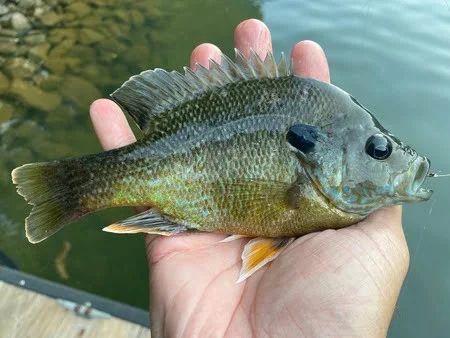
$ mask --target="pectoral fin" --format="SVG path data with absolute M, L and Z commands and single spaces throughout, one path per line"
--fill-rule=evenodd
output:
M 240 283 L 266 264 L 275 259 L 282 251 L 287 246 L 294 241 L 294 238 L 268 238 L 258 237 L 249 241 L 245 247 L 241 257 L 242 257 L 243 264 L 241 269 L 239 278 L 236 283 Z
M 103 231 L 115 233 L 121 233 L 125 234 L 140 233 L 156 234 L 160 235 L 169 236 L 189 230 L 185 226 L 172 222 L 166 217 L 162 215 L 156 210 L 150 209 L 119 222 L 115 223 L 104 228 Z
M 275 221 L 279 219 L 285 213 L 292 209 L 290 192 L 293 186 L 292 184 L 284 182 L 244 179 L 246 180 L 237 180 L 233 179 L 215 183 L 210 185 L 211 193 L 215 198 L 216 204 L 222 209 L 233 210 L 237 209 L 246 211 L 240 216 L 240 221 L 247 224 L 256 223 L 262 226 L 269 226 Z

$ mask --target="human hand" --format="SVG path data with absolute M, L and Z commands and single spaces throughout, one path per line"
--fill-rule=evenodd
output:
M 167 336 L 207 337 L 212 336 L 246 337 L 305 336 L 359 336 L 370 337 L 386 335 L 403 280 L 409 266 L 409 254 L 401 224 L 401 206 L 379 210 L 357 225 L 338 230 L 329 230 L 304 236 L 292 243 L 276 260 L 262 268 L 241 284 L 235 284 L 241 265 L 241 253 L 247 240 L 243 239 L 226 243 L 220 243 L 224 235 L 203 233 L 183 234 L 172 237 L 146 236 L 148 258 L 150 266 L 150 308 L 152 337 Z M 101 99 L 92 104 L 90 114 L 97 134 L 105 150 L 124 146 L 136 140 L 122 112 L 112 101 Z M 329 82 L 329 73 L 326 59 L 321 47 L 311 41 L 304 41 L 295 45 L 291 55 L 297 74 Z M 240 24 L 235 31 L 235 45 L 248 57 L 251 47 L 263 58 L 272 49 L 270 33 L 265 25 L 257 20 L 247 20 Z M 220 49 L 210 44 L 203 44 L 194 49 L 191 56 L 191 68 L 195 67 L 196 61 L 208 67 L 208 56 L 220 62 Z

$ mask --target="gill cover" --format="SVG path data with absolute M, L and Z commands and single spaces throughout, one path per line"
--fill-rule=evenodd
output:
M 302 124 L 297 124 L 290 127 L 286 137 L 289 144 L 299 160 L 303 169 L 314 184 L 325 197 L 331 201 L 338 207 L 342 202 L 341 190 L 342 180 L 342 169 L 335 165 L 342 162 L 343 151 L 338 148 L 334 148 L 330 138 L 331 134 L 323 131 L 319 127 Z
M 348 213 L 366 215 L 381 207 L 425 200 L 429 199 L 432 192 L 421 187 L 429 171 L 430 161 L 426 158 L 418 155 L 415 150 L 402 142 L 383 127 L 371 113 L 350 96 L 343 96 L 341 108 L 329 123 L 318 126 L 312 126 L 300 124 L 291 126 L 287 133 L 287 140 L 299 159 L 302 173 L 307 175 L 324 197 L 337 208 Z

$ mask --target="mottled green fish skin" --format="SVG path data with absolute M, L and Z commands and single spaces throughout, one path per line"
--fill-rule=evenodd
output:
M 108 207 L 131 205 L 149 205 L 159 209 L 172 220 L 200 230 L 259 236 L 296 236 L 321 229 L 343 227 L 363 218 L 361 215 L 349 214 L 332 207 L 328 201 L 299 170 L 299 162 L 286 143 L 286 130 L 295 123 L 323 124 L 349 103 L 339 99 L 341 94 L 338 89 L 310 79 L 290 76 L 282 78 L 256 80 L 231 84 L 203 95 L 155 118 L 147 137 L 130 146 L 81 159 L 77 163 L 69 159 L 67 172 L 73 172 L 73 181 L 69 181 L 83 213 Z M 241 184 L 245 184 L 241 192 L 235 190 Z
M 13 180 L 18 186 L 18 192 L 35 206 L 27 221 L 27 236 L 33 242 L 41 241 L 67 224 L 92 211 L 115 206 L 152 206 L 168 220 L 195 230 L 253 236 L 275 237 L 298 236 L 325 229 L 345 227 L 365 218 L 369 213 L 384 206 L 426 200 L 431 196 L 431 191 L 420 188 L 429 170 L 429 160 L 421 156 L 382 127 L 372 115 L 348 93 L 330 84 L 289 74 L 273 76 L 240 76 L 248 71 L 275 74 L 276 64 L 268 62 L 265 69 L 254 57 L 247 65 L 245 60 L 239 69 L 224 71 L 212 63 L 213 71 L 191 78 L 200 84 L 193 86 L 183 75 L 158 71 L 148 73 L 127 82 L 113 98 L 135 119 L 144 132 L 144 137 L 132 145 L 99 154 L 41 164 L 26 165 L 13 171 Z M 295 125 L 313 126 L 317 132 L 313 151 L 302 152 L 287 141 L 287 132 Z M 392 143 L 392 153 L 388 159 L 376 160 L 366 154 L 366 143 L 374 135 L 381 135 Z M 204 86 L 205 81 L 214 81 L 215 73 L 224 84 Z M 153 79 L 158 82 L 151 88 Z

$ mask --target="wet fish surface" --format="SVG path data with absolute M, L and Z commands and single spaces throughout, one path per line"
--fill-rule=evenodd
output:
M 129 79 L 111 97 L 132 117 L 144 134 L 143 138 L 132 145 L 98 154 L 43 163 L 26 164 L 14 170 L 11 176 L 19 192 L 34 207 L 26 220 L 26 235 L 31 243 L 40 242 L 68 224 L 93 211 L 116 206 L 150 206 L 150 210 L 106 227 L 105 231 L 120 233 L 149 233 L 169 236 L 188 231 L 218 232 L 234 235 L 228 239 L 251 237 L 243 252 L 243 265 L 238 281 L 242 281 L 262 266 L 275 258 L 295 237 L 329 228 L 337 229 L 354 224 L 381 207 L 428 200 L 433 192 L 421 187 L 430 169 L 430 161 L 402 142 L 383 127 L 370 112 L 348 93 L 331 84 L 294 75 L 283 55 L 278 65 L 270 52 L 263 62 L 253 51 L 248 61 L 237 49 L 235 63 L 223 54 L 221 65 L 210 59 L 209 70 L 199 65 L 195 72 L 185 67 L 185 74 L 158 69 L 146 71 Z

